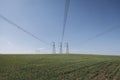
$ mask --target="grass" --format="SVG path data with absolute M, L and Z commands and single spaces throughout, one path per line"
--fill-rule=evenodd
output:
M 0 55 L 0 80 L 120 80 L 120 56 L 107 56 L 89 55 L 84 55 L 72 54 L 68 55 L 62 54 L 48 54 L 46 55 Z

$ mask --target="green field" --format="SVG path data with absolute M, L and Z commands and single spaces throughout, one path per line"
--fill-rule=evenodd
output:
M 120 56 L 107 56 L 89 55 L 85 55 L 71 54 L 67 55 L 63 54 L 48 54 L 44 55 L 40 54 L 42 55 L 0 55 L 0 80 L 120 80 Z

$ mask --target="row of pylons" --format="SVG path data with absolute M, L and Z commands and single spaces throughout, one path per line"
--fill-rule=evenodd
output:
M 64 54 L 69 54 L 69 45 L 67 41 L 65 44 L 65 48 L 66 52 L 63 52 L 63 43 L 61 41 L 59 45 L 59 49 L 58 53 L 60 54 L 66 53 Z M 54 41 L 52 44 L 52 53 L 55 54 L 57 53 L 56 50 L 56 45 Z

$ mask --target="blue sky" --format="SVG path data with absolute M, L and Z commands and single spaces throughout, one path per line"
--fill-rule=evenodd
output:
M 93 37 L 98 34 L 99 34 L 108 30 L 112 27 L 120 26 L 120 0 L 71 0 L 69 10 L 65 33 L 64 42 L 69 42 L 70 47 L 70 51 L 73 53 L 92 54 L 105 54 L 116 55 L 120 55 L 120 28 L 118 28 L 99 37 L 91 40 L 87 40 Z M 58 52 L 59 44 L 61 38 L 63 23 L 64 16 L 65 0 L 0 0 L 0 14 L 4 15 L 6 17 L 26 30 L 32 33 L 41 39 L 44 40 L 50 44 L 54 41 L 56 42 L 56 47 Z M 1 18 L 0 19 L 0 52 L 3 53 L 20 53 L 24 52 L 25 53 L 34 53 L 38 50 L 40 50 L 40 53 L 51 53 L 51 46 L 45 44 L 21 31 Z

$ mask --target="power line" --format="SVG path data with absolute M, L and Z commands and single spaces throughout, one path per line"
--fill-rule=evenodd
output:
M 119 26 L 115 26 L 117 27 L 112 27 L 107 30 L 96 35 L 92 37 L 87 39 L 88 40 L 84 40 L 82 43 L 84 44 L 87 43 L 87 42 L 95 39 L 104 35 L 117 29 L 120 28 Z
M 66 0 L 65 6 L 64 17 L 63 28 L 62 33 L 61 42 L 63 42 L 65 31 L 67 19 L 69 9 L 70 1 L 71 0 Z
M 45 42 L 47 41 L 42 40 L 30 32 L 24 29 L 20 26 L 10 20 L 4 16 L 0 14 L 0 16 L 1 18 L 9 23 L 20 30 L 24 32 L 30 36 L 36 39 L 45 44 L 49 45 L 49 43 Z
M 61 38 L 60 46 L 59 50 L 60 48 L 60 53 L 64 52 L 63 51 L 62 47 L 63 49 L 62 44 L 63 46 L 63 41 L 65 33 L 66 24 L 68 15 L 69 8 L 70 0 L 66 0 L 65 3 L 65 9 L 64 14 L 63 27 Z

